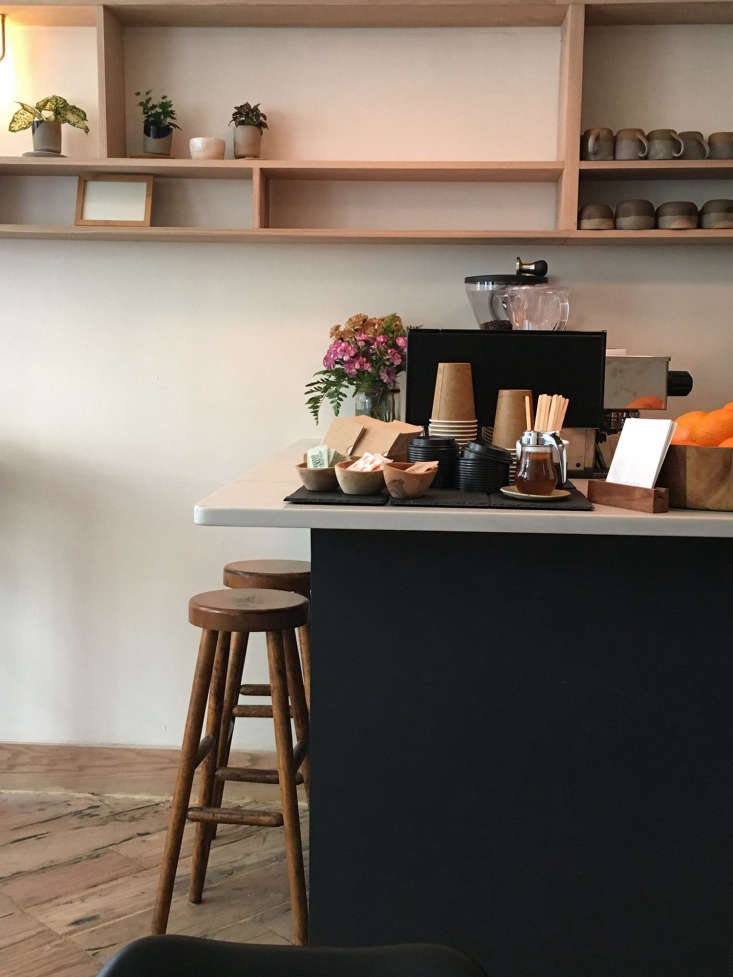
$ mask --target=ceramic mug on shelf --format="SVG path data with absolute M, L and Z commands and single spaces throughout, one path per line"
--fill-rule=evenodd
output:
M 708 137 L 709 153 L 710 158 L 717 159 L 733 159 L 733 132 L 715 132 Z
M 651 160 L 667 160 L 681 157 L 684 151 L 684 143 L 675 129 L 657 129 L 651 131 L 647 134 L 648 150 L 647 157 Z
M 614 160 L 614 136 L 612 130 L 605 127 L 586 129 L 581 138 L 581 160 Z
M 646 158 L 648 153 L 648 144 L 643 130 L 638 128 L 627 128 L 618 131 L 615 138 L 615 151 L 614 158 L 617 160 L 635 160 Z
M 683 131 L 678 134 L 683 144 L 682 159 L 692 160 L 708 158 L 710 151 L 701 131 Z

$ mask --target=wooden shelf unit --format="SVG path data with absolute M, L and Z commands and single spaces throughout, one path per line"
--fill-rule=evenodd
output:
M 588 0 L 576 3 L 558 0 L 398 0 L 119 0 L 103 5 L 66 0 L 50 3 L 28 0 L 3 8 L 10 19 L 26 25 L 96 27 L 101 160 L 0 158 L 0 176 L 73 175 L 100 173 L 150 174 L 172 178 L 252 180 L 252 227 L 243 229 L 196 227 L 82 228 L 53 225 L 0 225 L 0 237 L 108 240 L 316 242 L 509 244 L 549 242 L 560 244 L 598 244 L 733 243 L 733 233 L 726 231 L 581 232 L 576 229 L 580 181 L 601 179 L 616 180 L 733 178 L 733 160 L 606 162 L 579 162 L 585 24 L 670 24 L 733 23 L 733 0 L 634 0 Z M 270 26 L 359 27 L 497 26 L 561 27 L 557 160 L 542 161 L 394 162 L 348 161 L 150 159 L 125 157 L 124 60 L 122 37 L 125 26 Z M 553 230 L 374 230 L 315 228 L 270 228 L 270 190 L 273 180 L 315 180 L 555 183 L 557 187 L 556 222 Z

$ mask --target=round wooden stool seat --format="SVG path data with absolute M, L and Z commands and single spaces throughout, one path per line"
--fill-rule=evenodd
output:
M 189 602 L 189 623 L 206 630 L 244 633 L 291 630 L 302 626 L 308 621 L 308 600 L 300 594 L 281 590 L 263 589 L 229 589 L 202 593 L 191 598 Z
M 224 568 L 223 581 L 225 586 L 233 588 L 266 588 L 296 592 L 306 597 L 310 594 L 311 565 L 308 561 L 286 560 L 247 560 L 228 563 Z

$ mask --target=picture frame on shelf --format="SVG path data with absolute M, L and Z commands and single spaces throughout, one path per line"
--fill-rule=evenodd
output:
M 97 174 L 78 176 L 75 218 L 75 226 L 151 227 L 151 219 L 153 175 Z

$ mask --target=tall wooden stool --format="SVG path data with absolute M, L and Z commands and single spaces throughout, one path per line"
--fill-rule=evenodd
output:
M 221 823 L 268 826 L 284 825 L 286 856 L 296 944 L 307 942 L 307 902 L 296 785 L 303 780 L 299 770 L 308 756 L 308 714 L 294 629 L 304 626 L 308 618 L 308 600 L 297 593 L 264 589 L 230 589 L 199 594 L 189 601 L 189 621 L 202 630 L 158 890 L 152 929 L 155 934 L 165 933 L 186 818 L 197 823 L 188 900 L 197 904 L 201 900 L 214 824 Z M 219 763 L 223 720 L 233 715 L 240 689 L 231 681 L 243 656 L 248 634 L 263 631 L 266 636 L 277 760 L 277 770 L 254 770 L 227 767 Z M 229 780 L 280 783 L 281 810 L 225 809 L 213 802 L 215 782 Z M 194 771 L 203 762 L 198 807 L 189 806 Z M 298 741 L 293 748 L 290 719 L 292 710 Z M 206 736 L 200 738 L 206 710 Z
M 228 563 L 224 566 L 223 579 L 224 585 L 231 588 L 263 588 L 277 590 L 292 591 L 310 599 L 311 585 L 311 565 L 308 561 L 285 560 L 248 560 Z M 304 681 L 307 701 L 310 709 L 310 668 L 311 660 L 310 625 L 307 621 L 299 630 L 298 635 L 301 651 Z M 244 686 L 242 690 L 242 695 L 268 695 L 270 691 L 246 691 L 257 687 Z

